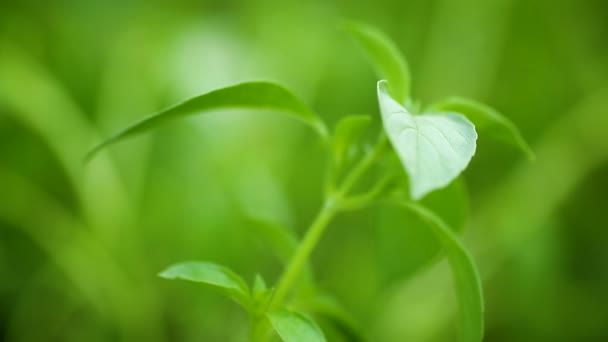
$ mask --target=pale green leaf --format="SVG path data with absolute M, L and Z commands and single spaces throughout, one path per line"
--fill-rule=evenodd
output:
M 473 100 L 457 97 L 450 97 L 431 106 L 432 111 L 461 113 L 474 123 L 477 130 L 487 134 L 488 136 L 516 147 L 522 151 L 530 160 L 534 159 L 534 153 L 513 122 L 494 109 L 486 105 Z
M 456 293 L 459 306 L 460 318 L 460 331 L 461 341 L 466 342 L 481 342 L 483 337 L 484 321 L 483 314 L 484 310 L 483 297 L 480 277 L 472 257 L 453 230 L 438 216 L 433 212 L 425 207 L 416 203 L 410 202 L 405 202 L 404 206 L 418 215 L 421 219 L 425 221 L 441 243 L 445 251 L 452 270 Z
M 378 86 L 378 94 L 381 113 L 385 131 L 410 179 L 410 191 L 411 197 L 417 200 L 434 190 L 444 187 L 457 177 L 467 166 L 475 152 L 477 135 L 474 125 L 463 116 L 455 113 L 439 114 L 413 115 L 389 95 L 386 81 L 379 81 Z
M 352 116 L 348 116 L 341 119 L 336 126 L 333 139 L 333 147 L 334 160 L 337 166 L 342 165 L 350 147 L 359 139 L 363 132 L 368 126 L 371 120 L 370 116 L 364 115 L 356 115 Z
M 126 128 L 98 145 L 89 152 L 86 159 L 90 158 L 103 148 L 136 134 L 152 129 L 169 120 L 213 110 L 229 108 L 241 108 L 266 109 L 284 112 L 308 124 L 325 140 L 328 135 L 327 128 L 321 119 L 290 91 L 280 85 L 263 81 L 257 82 L 247 82 L 215 90 L 205 94 L 195 97 L 155 114 L 148 116 Z
M 378 29 L 364 24 L 349 22 L 344 25 L 345 30 L 352 34 L 352 35 L 363 48 L 380 78 L 388 80 L 390 85 L 390 93 L 401 103 L 405 103 L 410 94 L 410 73 L 408 65 L 405 59 L 394 42 Z
M 233 271 L 223 266 L 208 262 L 196 262 L 192 261 L 175 264 L 160 273 L 159 276 L 166 279 L 177 279 L 206 284 L 214 287 L 230 297 L 249 310 L 250 300 L 250 292 L 248 287 L 244 280 Z
M 325 342 L 326 340 L 323 333 L 316 323 L 309 318 L 299 313 L 290 311 L 284 309 L 268 313 L 267 315 L 274 329 L 284 342 Z

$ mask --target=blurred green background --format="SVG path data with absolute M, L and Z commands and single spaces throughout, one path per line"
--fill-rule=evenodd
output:
M 0 8 L 0 341 L 246 341 L 248 320 L 240 308 L 204 287 L 159 279 L 155 274 L 171 263 L 184 260 L 209 260 L 227 265 L 251 281 L 257 271 L 273 283 L 283 268 L 250 226 L 249 215 L 279 223 L 300 236 L 320 205 L 325 156 L 311 131 L 283 116 L 260 112 L 228 111 L 178 121 L 114 147 L 85 167 L 81 159 L 93 144 L 138 118 L 193 95 L 245 80 L 271 79 L 291 88 L 331 124 L 348 114 L 378 115 L 373 72 L 348 36 L 336 28 L 342 19 L 356 19 L 378 27 L 393 38 L 408 58 L 412 70 L 415 97 L 427 103 L 449 95 L 464 95 L 490 104 L 512 119 L 532 145 L 538 159 L 531 164 L 515 150 L 479 136 L 477 156 L 452 191 L 458 212 L 466 214 L 463 233 L 482 273 L 486 302 L 486 341 L 608 341 L 608 26 L 608 2 L 603 0 L 553 0 L 269 1 L 62 1 L 2 0 Z M 452 341 L 457 320 L 448 269 L 437 261 L 437 242 L 413 217 L 394 208 L 380 207 L 338 217 L 312 257 L 319 285 L 334 294 L 361 324 L 370 341 Z M 330 341 L 348 340 L 321 321 Z

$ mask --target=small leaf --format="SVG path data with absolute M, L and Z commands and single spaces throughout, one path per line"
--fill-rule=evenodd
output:
M 249 309 L 250 296 L 249 288 L 243 279 L 231 270 L 225 267 L 209 262 L 183 262 L 171 266 L 159 274 L 160 277 L 167 279 L 180 279 L 195 282 L 202 283 L 213 286 L 221 291 L 233 299 L 244 307 Z
M 263 316 L 263 314 L 268 307 L 274 291 L 272 288 L 268 288 L 262 276 L 258 274 L 256 274 L 252 291 L 253 301 L 253 306 L 251 312 L 256 319 L 261 316 Z
M 381 113 L 385 130 L 410 179 L 410 191 L 412 198 L 417 200 L 434 190 L 446 186 L 466 168 L 475 152 L 477 135 L 474 125 L 460 114 L 452 113 L 418 115 L 414 116 L 388 94 L 385 81 L 379 81 L 378 86 L 378 94 Z
M 254 296 L 259 293 L 266 291 L 268 289 L 266 284 L 263 278 L 260 274 L 256 274 L 254 281 L 253 290 L 253 292 Z
M 283 86 L 268 82 L 261 81 L 257 82 L 247 82 L 215 90 L 210 92 L 190 99 L 160 112 L 147 117 L 135 123 L 94 147 L 84 159 L 91 159 L 99 150 L 133 135 L 152 129 L 169 120 L 212 110 L 230 108 L 247 108 L 275 110 L 291 114 L 293 117 L 301 120 L 308 124 L 325 140 L 328 135 L 327 128 L 320 118 L 312 111 L 297 97 Z
M 412 202 L 402 203 L 407 208 L 418 215 L 425 221 L 441 243 L 445 251 L 452 270 L 455 288 L 459 305 L 460 315 L 460 327 L 461 341 L 466 342 L 481 342 L 483 337 L 484 320 L 483 315 L 484 309 L 481 282 L 479 274 L 472 257 L 452 229 L 438 216 L 435 213 L 423 206 Z
M 489 136 L 518 148 L 531 160 L 535 159 L 534 153 L 513 122 L 494 109 L 486 105 L 473 100 L 459 97 L 450 97 L 431 106 L 432 111 L 451 112 L 456 112 L 464 115 L 475 124 L 476 129 L 483 132 L 487 132 Z
M 284 309 L 267 314 L 267 315 L 273 327 L 284 342 L 325 342 L 326 340 L 322 331 L 311 319 L 299 313 L 290 311 Z
M 388 80 L 390 85 L 390 93 L 401 103 L 405 103 L 410 93 L 410 73 L 408 65 L 405 59 L 393 41 L 389 39 L 386 35 L 376 28 L 364 24 L 351 22 L 344 25 L 344 29 L 350 33 L 355 38 L 365 51 L 380 78 Z
M 341 119 L 336 126 L 333 141 L 333 151 L 335 164 L 339 167 L 343 164 L 349 148 L 353 145 L 370 123 L 371 119 L 368 115 L 355 115 L 353 116 L 348 116 Z

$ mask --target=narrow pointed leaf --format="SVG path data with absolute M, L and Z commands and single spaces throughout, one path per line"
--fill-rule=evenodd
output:
M 250 297 L 250 292 L 248 287 L 244 280 L 233 271 L 223 266 L 208 262 L 183 262 L 171 266 L 159 274 L 160 277 L 167 279 L 177 279 L 206 284 L 214 287 L 240 304 L 247 309 L 249 309 Z
M 312 111 L 297 97 L 283 86 L 268 82 L 262 81 L 258 82 L 247 82 L 215 90 L 205 94 L 195 97 L 155 114 L 146 117 L 114 135 L 93 148 L 85 158 L 89 159 L 102 149 L 112 144 L 139 133 L 147 131 L 173 119 L 219 109 L 235 108 L 269 109 L 287 113 L 311 126 L 322 138 L 326 139 L 328 135 L 326 126 L 318 116 Z
M 473 100 L 459 97 L 451 97 L 432 105 L 430 110 L 444 112 L 456 112 L 464 115 L 475 124 L 476 129 L 495 139 L 519 148 L 531 161 L 535 158 L 534 153 L 514 123 L 494 109 L 486 105 Z
M 410 72 L 406 60 L 392 40 L 379 30 L 373 27 L 364 24 L 351 22 L 344 25 L 345 30 L 349 32 L 358 42 L 364 50 L 374 68 L 381 79 L 388 79 L 390 86 L 390 92 L 399 103 L 404 103 L 410 94 Z
M 268 290 L 266 283 L 262 276 L 260 274 L 256 274 L 252 291 L 254 296 L 267 290 Z
M 333 143 L 333 148 L 334 160 L 337 166 L 342 165 L 347 155 L 349 147 L 351 147 L 360 137 L 371 121 L 370 117 L 366 115 L 355 115 L 353 116 L 349 116 L 344 118 L 339 121 L 335 129 Z
M 309 318 L 299 313 L 286 310 L 281 310 L 269 313 L 267 315 L 274 329 L 284 342 L 325 342 L 326 340 L 323 333 L 316 323 Z
M 430 192 L 448 185 L 453 180 L 466 168 L 475 152 L 477 136 L 474 125 L 463 115 L 452 113 L 413 115 L 388 94 L 386 81 L 379 81 L 378 86 L 378 94 L 381 114 L 385 131 L 410 179 L 410 193 L 412 198 L 418 200 Z
M 433 212 L 425 207 L 416 203 L 408 202 L 402 204 L 408 209 L 415 213 L 424 221 L 437 237 L 441 243 L 446 253 L 452 271 L 457 298 L 459 306 L 460 318 L 460 334 L 462 342 L 481 342 L 483 337 L 484 321 L 483 314 L 484 310 L 482 289 L 479 273 L 475 265 L 472 257 L 453 230 L 438 216 Z

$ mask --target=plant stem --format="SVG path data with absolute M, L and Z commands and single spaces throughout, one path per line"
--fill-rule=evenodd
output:
M 346 177 L 340 188 L 338 192 L 340 198 L 347 194 L 361 177 L 364 174 L 383 151 L 386 143 L 386 136 L 382 133 L 373 151 L 365 156 L 353 169 Z
M 281 306 L 300 275 L 312 252 L 332 219 L 338 211 L 345 195 L 349 192 L 360 178 L 361 178 L 383 151 L 386 144 L 386 137 L 383 133 L 373 151 L 365 156 L 352 170 L 346 177 L 338 191 L 331 193 L 327 196 L 321 209 L 314 220 L 287 267 L 278 284 L 271 303 L 270 308 L 275 309 Z
M 299 276 L 311 253 L 314 248 L 323 234 L 330 221 L 337 211 L 337 204 L 335 200 L 329 198 L 324 204 L 310 227 L 296 252 L 292 258 L 283 275 L 279 282 L 271 303 L 271 308 L 276 308 L 282 304 L 288 293 Z

